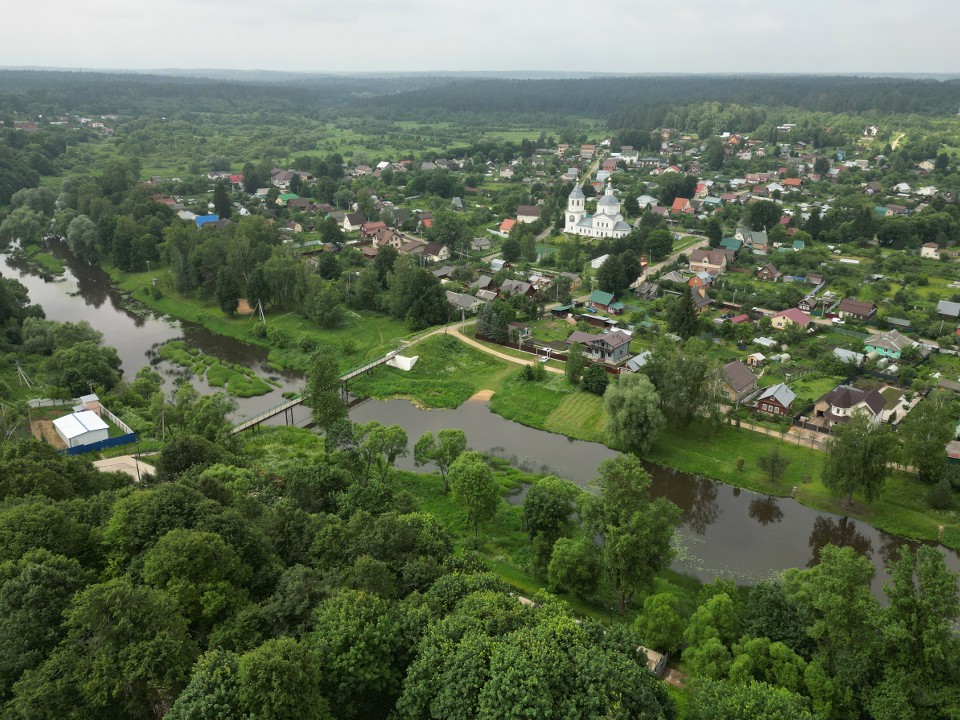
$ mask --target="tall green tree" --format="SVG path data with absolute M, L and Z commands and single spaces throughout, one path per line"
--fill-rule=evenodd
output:
M 20 717 L 59 717 L 71 720 L 87 717 L 138 717 L 159 719 L 164 716 L 185 684 L 197 654 L 197 647 L 174 600 L 163 591 L 132 584 L 128 578 L 118 578 L 88 588 L 76 595 L 65 613 L 65 638 L 39 668 L 27 672 L 15 686 L 12 708 Z
M 645 598 L 642 609 L 632 625 L 648 648 L 666 652 L 676 652 L 680 647 L 683 641 L 683 631 L 686 623 L 680 612 L 679 600 L 676 595 L 669 593 L 659 593 Z
M 807 672 L 818 673 L 821 668 L 827 677 L 836 679 L 839 685 L 835 688 L 824 687 L 819 694 L 823 697 L 824 692 L 831 694 L 830 701 L 838 711 L 851 710 L 859 694 L 875 676 L 878 642 L 879 603 L 870 590 L 875 570 L 870 560 L 857 554 L 852 548 L 828 545 L 821 550 L 819 565 L 809 570 L 790 570 L 785 574 L 784 585 L 788 597 L 802 607 L 811 619 L 808 634 L 814 643 L 813 662 Z
M 586 363 L 583 352 L 582 345 L 574 341 L 571 345 L 567 353 L 567 359 L 565 363 L 565 373 L 568 380 L 571 384 L 575 385 L 579 384 Z
M 566 591 L 577 597 L 584 599 L 591 598 L 596 592 L 602 571 L 598 549 L 590 540 L 560 537 L 553 544 L 547 570 L 548 583 L 552 591 Z
M 922 545 L 913 550 L 904 544 L 899 558 L 891 567 L 891 583 L 884 588 L 890 604 L 881 611 L 879 628 L 882 635 L 882 656 L 885 660 L 882 677 L 868 693 L 866 704 L 874 717 L 880 720 L 892 720 L 897 717 L 928 718 L 948 717 L 960 711 L 960 698 L 954 690 L 960 678 L 960 643 L 952 627 L 960 613 L 960 600 L 958 596 L 958 574 L 948 570 L 943 555 L 933 547 Z
M 4 703 L 9 699 L 14 684 L 24 672 L 40 665 L 63 637 L 62 616 L 74 595 L 95 579 L 93 573 L 83 567 L 76 559 L 54 554 L 43 549 L 26 552 L 18 561 L 8 561 L 0 565 L 0 611 L 4 620 L 0 623 L 0 697 Z
M 233 316 L 239 306 L 240 290 L 240 285 L 234 273 L 227 266 L 223 266 L 218 270 L 215 291 L 215 295 L 221 310 L 229 316 Z
M 757 466 L 770 480 L 770 482 L 775 484 L 779 482 L 785 475 L 790 463 L 790 459 L 781 450 L 776 444 L 768 451 L 758 456 L 756 460 Z
M 325 347 L 317 350 L 312 357 L 308 369 L 306 386 L 304 392 L 304 405 L 311 409 L 313 422 L 321 429 L 327 432 L 337 423 L 347 418 L 347 407 L 342 394 L 336 355 L 332 348 Z
M 449 476 L 452 495 L 455 501 L 465 509 L 468 521 L 472 524 L 476 538 L 478 538 L 479 523 L 493 519 L 500 501 L 499 488 L 493 476 L 493 472 L 481 454 L 474 452 L 464 452 L 450 466 Z
M 394 465 L 396 459 L 407 455 L 408 437 L 402 427 L 396 424 L 385 426 L 376 421 L 361 425 L 354 425 L 354 437 L 363 470 L 363 476 L 365 480 L 369 478 L 371 469 L 376 469 L 379 473 L 381 483 L 386 481 L 389 471 Z
M 687 289 L 672 301 L 668 313 L 668 327 L 670 331 L 685 340 L 695 336 L 699 330 L 699 319 L 690 289 Z
M 943 472 L 946 466 L 946 455 L 944 448 L 954 435 L 956 427 L 954 404 L 950 393 L 946 391 L 934 391 L 918 404 L 906 417 L 901 424 L 898 433 L 903 441 L 903 456 L 905 463 L 917 469 L 920 480 L 927 482 L 935 482 Z
M 585 506 L 584 517 L 587 529 L 602 539 L 602 561 L 606 575 L 619 597 L 619 608 L 622 615 L 633 595 L 649 588 L 656 573 L 668 566 L 672 556 L 671 541 L 674 529 L 680 520 L 680 509 L 665 498 L 650 499 L 651 478 L 634 455 L 619 455 L 601 463 L 595 484 L 600 493 Z
M 753 231 L 768 230 L 776 226 L 779 222 L 782 215 L 782 208 L 778 203 L 768 200 L 759 200 L 748 205 L 748 211 L 749 225 Z
M 241 656 L 238 664 L 237 673 L 240 700 L 249 717 L 263 718 L 263 720 L 332 720 L 329 703 L 320 690 L 323 673 L 316 655 L 309 647 L 291 638 L 283 637 L 269 640 L 254 650 Z
M 661 411 L 669 424 L 685 429 L 696 419 L 702 419 L 713 425 L 720 420 L 721 372 L 717 362 L 711 356 L 704 341 L 697 338 L 691 338 L 682 345 L 664 340 L 658 343 L 642 371 L 650 378 L 659 395 Z
M 189 682 L 177 698 L 165 720 L 235 720 L 244 716 L 244 710 L 240 701 L 238 680 L 239 658 L 235 653 L 215 648 L 200 658 L 194 668 Z
M 607 434 L 627 450 L 644 456 L 650 450 L 665 422 L 664 416 L 660 410 L 660 398 L 654 386 L 646 376 L 641 374 L 620 374 L 615 382 L 610 384 L 604 394 L 604 407 L 607 415 L 606 428 Z
M 861 492 L 869 502 L 879 496 L 888 475 L 888 464 L 894 457 L 895 441 L 887 426 L 872 422 L 864 413 L 855 413 L 848 423 L 834 426 L 827 448 L 826 458 L 822 472 L 823 483 L 834 493 L 847 495 L 847 503 L 851 505 L 854 492 Z
M 221 180 L 216 183 L 213 196 L 214 212 L 222 219 L 229 219 L 232 213 L 232 206 L 225 181 Z
M 100 388 L 104 391 L 111 390 L 120 380 L 120 359 L 115 349 L 89 341 L 84 341 L 71 346 L 57 349 L 47 363 L 47 369 L 52 383 L 63 388 L 74 397 L 90 393 L 92 388 Z
M 439 431 L 435 438 L 432 432 L 424 433 L 414 446 L 414 457 L 417 467 L 433 462 L 441 472 L 445 494 L 449 492 L 448 472 L 451 465 L 467 448 L 466 434 L 460 429 L 447 428 Z
M 741 720 L 745 717 L 744 712 L 748 711 L 750 720 L 816 720 L 810 709 L 810 701 L 801 695 L 782 688 L 756 681 L 745 684 L 724 680 L 705 680 L 697 682 L 685 715 L 690 720 Z

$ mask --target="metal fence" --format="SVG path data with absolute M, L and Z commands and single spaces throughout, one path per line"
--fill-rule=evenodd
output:
M 63 454 L 71 456 L 97 451 L 108 448 L 129 444 L 134 442 L 138 439 L 135 433 L 129 433 L 124 435 L 93 443 L 64 449 L 60 451 Z

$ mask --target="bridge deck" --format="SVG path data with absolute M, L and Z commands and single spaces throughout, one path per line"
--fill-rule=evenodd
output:
M 304 399 L 301 395 L 277 405 L 239 423 L 231 430 L 231 434 L 236 434 L 252 428 L 267 420 L 302 404 Z M 339 378 L 341 382 L 346 382 L 387 362 L 399 353 L 401 349 L 396 349 L 377 359 L 364 364 L 346 372 Z

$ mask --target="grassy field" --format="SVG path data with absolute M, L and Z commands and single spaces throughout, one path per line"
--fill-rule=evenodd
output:
M 409 353 L 419 355 L 420 359 L 411 371 L 405 372 L 391 368 L 385 368 L 370 375 L 362 376 L 351 384 L 351 390 L 361 395 L 381 398 L 405 397 L 425 407 L 440 408 L 456 408 L 480 389 L 499 391 L 505 378 L 514 368 L 505 362 L 467 346 L 450 335 L 435 335 L 412 347 Z

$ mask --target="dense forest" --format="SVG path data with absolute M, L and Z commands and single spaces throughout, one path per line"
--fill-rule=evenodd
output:
M 279 111 L 312 114 L 333 109 L 389 118 L 435 119 L 463 114 L 529 114 L 577 115 L 611 119 L 611 127 L 628 127 L 639 112 L 643 126 L 655 127 L 673 104 L 713 102 L 795 108 L 816 112 L 847 113 L 912 113 L 929 116 L 954 115 L 960 105 L 960 81 L 814 76 L 624 76 L 566 79 L 454 78 L 428 75 L 375 77 L 323 76 L 312 78 L 279 79 L 275 82 L 173 77 L 155 75 L 7 70 L 0 72 L 0 112 L 59 114 L 66 111 L 105 114 L 173 115 L 179 112 L 214 112 Z

